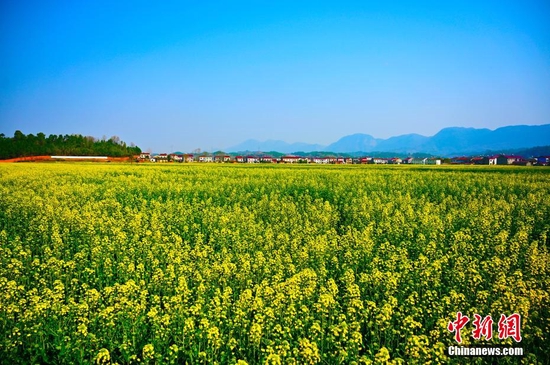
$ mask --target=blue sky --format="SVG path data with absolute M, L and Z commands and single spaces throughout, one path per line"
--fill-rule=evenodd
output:
M 223 149 L 251 138 L 328 144 L 347 134 L 366 133 L 381 139 L 410 132 L 431 136 L 444 127 L 459 126 L 494 129 L 505 125 L 550 123 L 550 3 L 546 1 L 299 1 L 256 2 L 248 1 L 167 1 L 155 3 L 147 1 L 7 1 L 0 2 L 0 132 L 10 136 L 18 129 L 26 133 L 83 134 L 97 137 L 117 135 L 125 141 L 156 152 Z

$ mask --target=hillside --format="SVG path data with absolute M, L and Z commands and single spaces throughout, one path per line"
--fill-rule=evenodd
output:
M 70 135 L 50 135 L 47 137 L 42 133 L 26 135 L 17 130 L 12 138 L 6 136 L 0 133 L 0 159 L 8 159 L 21 157 L 54 155 L 89 156 L 100 156 L 121 157 L 132 156 L 140 153 L 141 149 L 136 146 L 128 146 L 116 136 L 106 139 L 98 140 L 93 137 L 76 134 Z

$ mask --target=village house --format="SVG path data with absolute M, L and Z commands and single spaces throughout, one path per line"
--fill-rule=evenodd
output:
M 253 156 L 248 155 L 250 156 L 246 156 L 246 158 L 245 158 L 247 163 L 259 163 L 260 161 L 261 160 L 257 157 Z
M 471 162 L 469 157 L 463 156 L 459 156 L 461 157 L 455 157 L 451 159 L 451 164 L 470 164 Z
M 389 164 L 400 164 L 402 163 L 402 159 L 398 158 L 390 158 L 388 161 Z
M 209 155 L 202 155 L 198 157 L 198 161 L 201 162 L 205 163 L 209 162 L 213 162 L 213 156 Z
M 214 162 L 222 163 L 223 162 L 229 162 L 231 158 L 231 156 L 227 155 L 217 155 L 215 156 L 214 157 Z
M 513 162 L 513 165 L 526 166 L 533 166 L 535 163 L 536 165 L 537 160 L 533 158 L 527 159 L 522 158 L 521 160 Z
M 489 157 L 483 156 L 477 156 L 472 158 L 471 159 L 471 163 L 475 164 L 476 165 L 488 165 L 489 163 Z
M 281 162 L 286 163 L 298 163 L 300 159 L 300 157 L 298 156 L 286 155 L 288 156 L 284 156 L 281 158 Z
M 183 162 L 183 155 L 179 154 L 171 154 L 170 157 L 171 160 L 175 162 Z
M 328 157 L 314 157 L 312 161 L 317 164 L 328 164 L 330 160 L 329 159 Z
M 260 158 L 260 162 L 263 163 L 276 163 L 277 161 L 278 160 L 270 156 L 263 156 Z
M 168 162 L 168 154 L 164 153 L 159 154 L 155 155 L 154 160 L 155 158 L 155 162 Z
M 194 157 L 193 154 L 184 154 L 183 157 L 183 161 L 189 163 L 194 161 Z
M 497 158 L 497 165 L 510 165 L 523 160 L 524 159 L 520 156 L 510 155 L 499 155 Z
M 376 164 L 386 164 L 388 163 L 388 159 L 384 158 L 373 158 L 373 163 Z
M 422 165 L 426 164 L 427 158 L 413 158 L 411 162 L 409 163 L 412 164 L 422 164 Z
M 142 160 L 150 160 L 151 158 L 151 154 L 148 152 L 143 152 L 139 155 L 139 159 Z
M 426 165 L 441 165 L 441 159 L 433 158 L 427 158 L 425 162 Z

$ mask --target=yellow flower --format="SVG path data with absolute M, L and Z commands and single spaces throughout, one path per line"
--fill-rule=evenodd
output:
M 96 364 L 109 364 L 111 360 L 109 351 L 106 349 L 104 348 L 100 349 L 100 350 L 96 356 L 95 360 Z
M 154 347 L 152 344 L 146 344 L 143 348 L 142 353 L 143 359 L 146 360 L 152 360 L 154 356 L 155 352 Z

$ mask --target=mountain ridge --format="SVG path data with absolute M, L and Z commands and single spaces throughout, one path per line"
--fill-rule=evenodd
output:
M 501 127 L 494 130 L 484 128 L 462 127 L 446 127 L 430 137 L 414 133 L 390 137 L 386 139 L 376 138 L 369 134 L 363 133 L 358 133 L 347 135 L 328 145 L 313 144 L 297 142 L 289 143 L 279 140 L 268 140 L 263 142 L 256 140 L 248 140 L 238 145 L 228 148 L 228 152 L 251 151 L 278 151 L 284 153 L 321 151 L 340 153 L 349 153 L 361 151 L 366 153 L 375 151 L 382 152 L 407 153 L 426 153 L 436 155 L 447 156 L 472 153 L 482 151 L 494 151 L 530 148 L 540 146 L 550 145 L 550 124 L 541 125 L 514 125 Z

